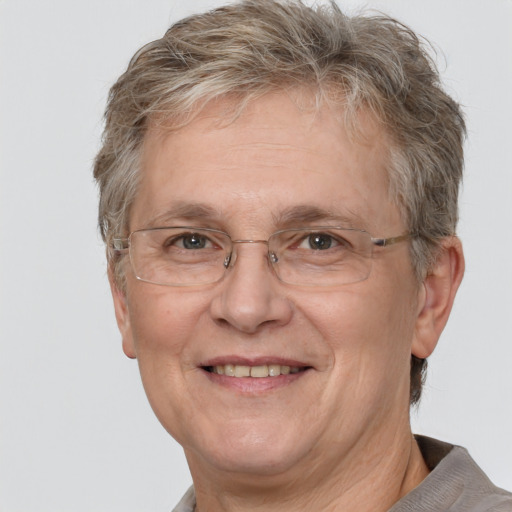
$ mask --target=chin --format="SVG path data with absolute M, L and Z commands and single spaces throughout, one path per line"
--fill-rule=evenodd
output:
M 300 434 L 304 430 L 298 425 L 290 426 L 291 432 L 284 428 L 276 428 L 276 422 L 269 421 L 264 425 L 247 425 L 245 421 L 236 425 L 224 426 L 218 429 L 219 435 L 201 435 L 199 442 L 189 439 L 185 445 L 185 452 L 188 459 L 191 454 L 198 455 L 202 460 L 218 470 L 256 476 L 272 476 L 285 472 L 294 466 L 311 451 L 311 447 Z M 214 434 L 210 429 L 209 434 Z
M 202 454 L 204 460 L 208 462 L 211 467 L 226 472 L 230 472 L 241 475 L 256 476 L 276 476 L 284 473 L 293 468 L 300 458 L 297 453 L 291 453 L 285 450 L 284 452 L 278 448 L 268 446 L 264 449 L 260 449 L 256 450 L 251 447 L 247 449 L 241 448 L 236 452 L 230 453 L 216 453 L 212 454 L 206 453 Z

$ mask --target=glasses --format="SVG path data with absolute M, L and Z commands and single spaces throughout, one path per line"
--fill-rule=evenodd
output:
M 217 229 L 189 227 L 162 227 L 132 231 L 128 238 L 114 238 L 113 249 L 120 253 L 129 252 L 131 266 L 136 277 L 141 281 L 166 286 L 191 286 L 211 284 L 221 280 L 228 269 L 235 264 L 234 244 L 265 244 L 268 249 L 268 260 L 278 279 L 285 283 L 302 286 L 333 286 L 354 283 L 367 279 L 371 270 L 374 247 L 384 247 L 407 240 L 415 235 L 408 234 L 387 238 L 373 238 L 364 230 L 340 227 L 321 226 L 315 227 L 280 230 L 271 235 L 268 240 L 232 240 L 228 234 Z

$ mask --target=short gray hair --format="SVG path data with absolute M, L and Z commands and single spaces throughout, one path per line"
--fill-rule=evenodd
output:
M 462 174 L 465 125 L 459 105 L 445 93 L 440 84 L 439 74 L 424 42 L 408 27 L 384 15 L 345 16 L 334 2 L 310 8 L 299 0 L 243 0 L 237 3 L 187 18 L 173 25 L 162 38 L 148 44 L 136 53 L 125 72 L 111 88 L 105 117 L 106 121 L 102 146 L 95 160 L 94 175 L 100 187 L 99 227 L 109 249 L 115 236 L 127 236 L 129 229 L 129 212 L 137 192 L 140 156 L 143 140 L 151 124 L 164 119 L 166 126 L 180 127 L 187 123 L 215 98 L 230 97 L 239 112 L 247 102 L 270 92 L 295 88 L 308 88 L 315 92 L 318 100 L 342 103 L 349 123 L 360 108 L 368 109 L 383 126 L 393 142 L 388 163 L 390 191 L 400 208 L 409 231 L 418 235 L 412 242 L 412 261 L 419 280 L 428 272 L 443 237 L 454 235 L 458 218 L 458 192 Z M 419 400 L 424 365 L 413 358 L 411 376 L 411 402 Z M 122 278 L 119 263 L 108 249 L 109 262 L 120 284 Z

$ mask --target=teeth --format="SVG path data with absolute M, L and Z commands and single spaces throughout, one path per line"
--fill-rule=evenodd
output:
M 277 376 L 281 374 L 281 366 L 279 365 L 269 365 L 268 368 L 268 375 L 271 376 Z
M 291 369 L 289 366 L 281 366 L 280 369 L 280 373 L 284 375 L 286 375 L 290 373 Z
M 249 377 L 251 372 L 251 368 L 248 366 L 235 365 L 234 370 L 234 376 L 237 377 Z
M 222 365 L 211 367 L 211 371 L 216 374 L 229 376 L 232 377 L 251 377 L 255 378 L 274 377 L 282 375 L 294 374 L 304 370 L 304 368 L 285 366 L 287 365 L 271 364 L 267 365 L 251 366 L 227 364 L 226 365 Z
M 269 368 L 266 364 L 261 366 L 255 366 L 250 369 L 250 376 L 258 378 L 267 377 L 269 376 Z

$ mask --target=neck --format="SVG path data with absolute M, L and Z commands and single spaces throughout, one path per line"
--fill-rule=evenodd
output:
M 427 476 L 428 470 L 409 428 L 401 434 L 394 433 L 387 438 L 377 437 L 361 440 L 342 461 L 332 461 L 326 456 L 310 462 L 307 468 L 296 468 L 281 474 L 269 476 L 241 475 L 227 475 L 214 471 L 207 475 L 202 466 L 200 473 L 194 470 L 198 467 L 188 458 L 195 486 L 198 512 L 258 512 L 304 512 L 312 510 L 355 512 L 384 512 L 416 486 Z

